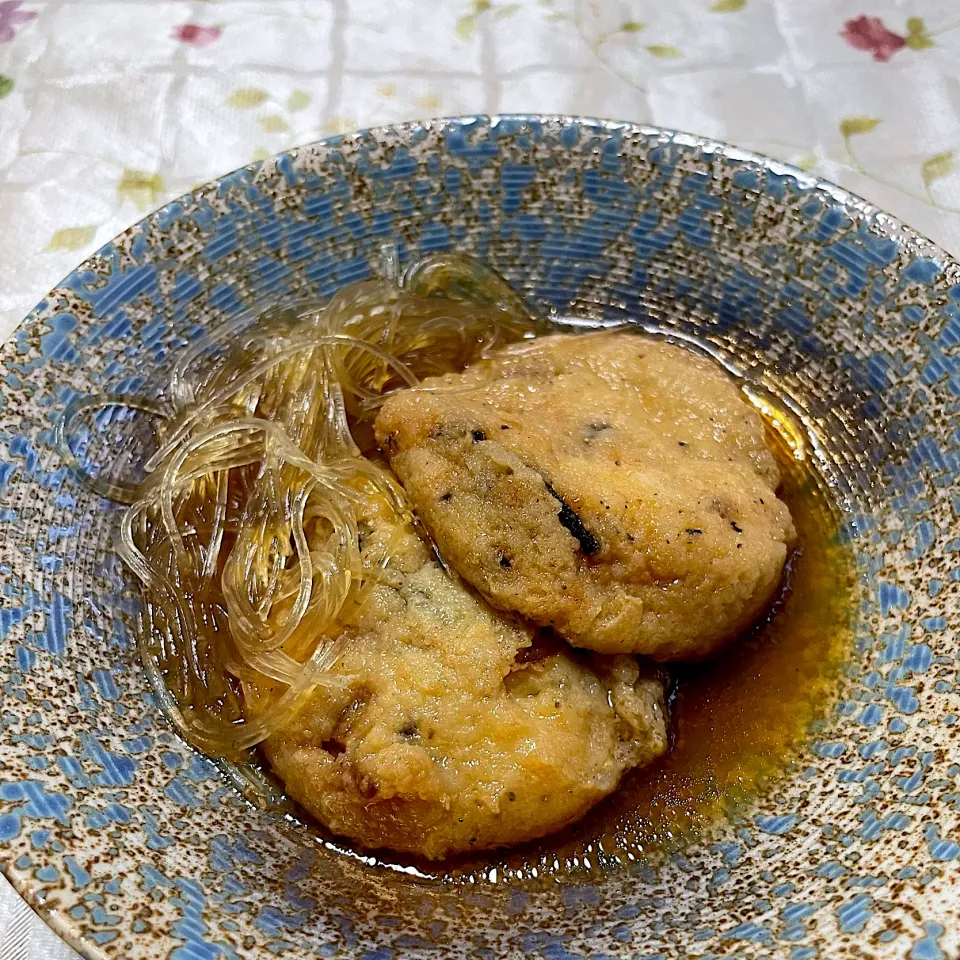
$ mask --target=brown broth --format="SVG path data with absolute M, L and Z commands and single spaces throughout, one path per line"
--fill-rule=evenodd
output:
M 779 595 L 764 620 L 748 634 L 705 663 L 674 670 L 671 718 L 674 741 L 671 750 L 653 766 L 635 774 L 603 815 L 615 817 L 616 827 L 602 831 L 604 840 L 623 841 L 628 833 L 632 846 L 645 850 L 698 832 L 723 812 L 734 813 L 741 802 L 758 792 L 772 776 L 784 770 L 809 735 L 811 725 L 824 714 L 852 641 L 853 577 L 849 554 L 838 538 L 835 513 L 819 479 L 779 443 L 770 442 L 777 450 L 784 478 L 780 495 L 790 508 L 798 533 L 798 544 L 789 561 Z

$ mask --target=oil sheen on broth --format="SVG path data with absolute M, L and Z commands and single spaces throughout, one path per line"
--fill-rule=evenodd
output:
M 363 861 L 452 882 L 512 882 L 578 875 L 622 863 L 654 859 L 695 839 L 724 817 L 734 817 L 791 763 L 836 692 L 852 638 L 853 566 L 849 550 L 838 534 L 837 513 L 828 488 L 809 460 L 797 460 L 782 435 L 768 425 L 768 440 L 783 473 L 779 495 L 789 506 L 798 534 L 797 545 L 788 562 L 777 598 L 761 622 L 710 660 L 696 665 L 672 665 L 671 705 L 672 747 L 659 761 L 628 776 L 613 795 L 565 831 L 512 850 L 450 861 L 441 867 L 381 853 L 362 857 Z
M 821 480 L 808 465 L 795 460 L 780 437 L 770 429 L 770 444 L 776 453 L 783 477 L 780 495 L 789 506 L 799 535 L 797 547 L 789 560 L 780 593 L 766 617 L 738 641 L 704 664 L 674 670 L 672 702 L 673 747 L 663 758 L 628 782 L 582 831 L 591 831 L 608 854 L 630 851 L 637 856 L 652 849 L 670 847 L 700 832 L 723 813 L 733 814 L 791 761 L 836 689 L 852 636 L 853 569 L 848 550 L 839 539 L 835 510 Z

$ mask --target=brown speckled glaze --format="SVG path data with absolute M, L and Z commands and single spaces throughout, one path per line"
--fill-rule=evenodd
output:
M 48 295 L 0 354 L 0 668 L 3 750 L 0 756 L 0 864 L 19 890 L 88 958 L 107 958 L 446 957 L 641 958 L 955 958 L 960 947 L 960 700 L 957 686 L 960 577 L 960 420 L 960 266 L 934 246 L 864 202 L 802 173 L 714 142 L 655 129 L 572 118 L 480 117 L 406 125 L 323 142 L 241 170 L 154 213 L 104 248 Z M 596 317 L 622 317 L 705 344 L 758 390 L 770 389 L 806 429 L 819 470 L 834 489 L 859 567 L 856 649 L 844 690 L 790 772 L 741 816 L 679 854 L 538 885 L 505 877 L 458 886 L 375 869 L 334 851 L 306 827 L 243 802 L 219 767 L 190 751 L 158 712 L 136 659 L 132 635 L 136 595 L 111 546 L 118 510 L 84 491 L 55 453 L 51 428 L 76 393 L 150 390 L 176 351 L 229 314 L 291 294 L 323 293 L 370 273 L 383 242 L 396 240 L 402 259 L 445 247 L 479 253 L 543 306 Z

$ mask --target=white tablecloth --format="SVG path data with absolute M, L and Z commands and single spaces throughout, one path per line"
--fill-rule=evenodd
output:
M 251 160 L 337 131 L 432 115 L 514 111 L 573 113 L 650 122 L 719 138 L 796 163 L 869 198 L 958 254 L 960 249 L 960 108 L 960 5 L 948 0 L 344 0 L 0 0 L 0 338 L 6 338 L 26 312 L 73 266 L 152 207 Z M 76 956 L 28 912 L 5 882 L 0 880 L 0 960 L 65 960 Z

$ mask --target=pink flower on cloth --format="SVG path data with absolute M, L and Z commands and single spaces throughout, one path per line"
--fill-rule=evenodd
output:
M 221 36 L 222 28 L 218 26 L 202 26 L 188 23 L 175 28 L 173 35 L 175 39 L 183 43 L 199 47 L 213 43 Z
M 875 61 L 885 62 L 896 52 L 906 45 L 906 38 L 887 29 L 880 18 L 862 15 L 846 22 L 841 36 L 855 49 L 871 51 Z
M 23 0 L 1 0 L 0 5 L 0 43 L 9 42 L 14 39 L 16 26 L 30 21 L 38 17 L 36 12 L 18 10 L 22 5 Z

